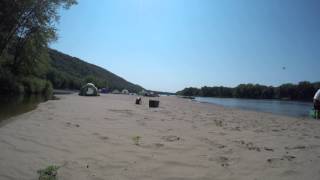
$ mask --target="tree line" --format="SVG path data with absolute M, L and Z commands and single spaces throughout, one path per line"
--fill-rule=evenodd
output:
M 0 93 L 4 94 L 9 93 L 47 93 L 52 91 L 52 85 L 46 78 L 49 67 L 49 63 L 50 59 L 48 53 L 48 45 L 57 39 L 55 24 L 57 23 L 59 18 L 58 11 L 61 7 L 67 9 L 78 2 L 75 0 L 1 0 L 0 3 L 0 81 Z
M 279 87 L 268 86 L 257 84 L 241 84 L 234 88 L 219 86 L 209 87 L 205 86 L 200 88 L 189 87 L 177 92 L 178 95 L 189 96 L 215 97 L 234 98 L 238 98 L 261 99 L 274 99 L 291 100 L 312 101 L 314 95 L 319 88 L 320 90 L 320 82 L 316 82 L 312 83 L 307 81 L 303 81 L 296 84 L 289 83 L 280 85 Z

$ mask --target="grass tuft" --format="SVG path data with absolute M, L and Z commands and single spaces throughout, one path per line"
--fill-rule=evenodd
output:
M 134 136 L 132 139 L 135 145 L 139 146 L 140 145 L 140 141 L 141 137 L 139 136 Z
M 58 169 L 61 167 L 52 165 L 45 168 L 46 169 L 41 169 L 36 172 L 39 174 L 39 180 L 58 180 L 57 176 L 58 172 Z

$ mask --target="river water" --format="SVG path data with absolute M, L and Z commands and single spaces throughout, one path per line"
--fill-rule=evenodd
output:
M 272 100 L 258 100 L 248 99 L 226 98 L 222 98 L 200 97 L 196 97 L 195 101 L 201 102 L 210 103 L 227 107 L 256 111 L 276 114 L 288 116 L 299 117 L 305 117 L 309 116 L 309 114 L 313 107 L 313 103 L 309 102 L 290 101 Z
M 32 110 L 36 108 L 38 104 L 47 100 L 48 99 L 43 96 L 0 96 L 0 127 L 6 123 L 9 118 L 18 115 Z

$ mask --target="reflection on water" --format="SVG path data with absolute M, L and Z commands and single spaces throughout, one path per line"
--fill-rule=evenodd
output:
M 11 97 L 5 96 L 0 96 L 0 126 L 4 124 L 7 119 L 13 116 L 15 116 L 32 110 L 35 109 L 40 102 L 43 102 L 47 100 L 47 98 L 43 96 L 9 96 Z
M 313 104 L 309 102 L 288 101 L 274 100 L 255 100 L 247 99 L 225 98 L 213 98 L 201 97 L 197 97 L 195 101 L 210 103 L 224 106 L 228 107 L 244 109 L 277 114 L 289 116 L 300 117 L 306 117 L 308 116 L 310 111 L 313 107 Z

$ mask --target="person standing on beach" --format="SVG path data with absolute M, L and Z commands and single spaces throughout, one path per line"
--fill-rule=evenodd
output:
M 320 90 L 319 88 L 315 95 L 313 99 L 314 103 L 314 108 L 316 112 L 315 111 L 316 115 L 316 119 L 320 118 Z

